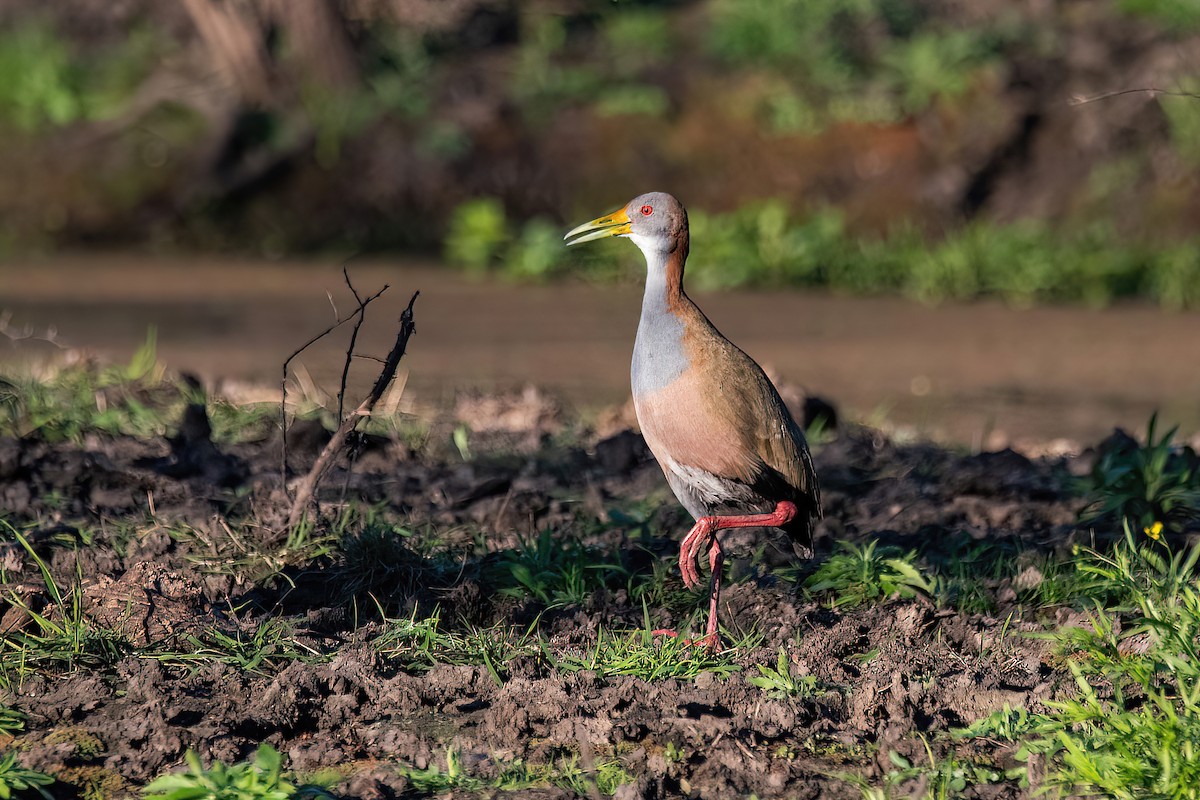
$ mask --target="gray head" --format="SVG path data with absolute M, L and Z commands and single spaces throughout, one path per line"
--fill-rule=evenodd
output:
M 689 246 L 687 213 L 682 204 L 672 195 L 662 192 L 650 192 L 636 197 L 619 210 L 576 227 L 565 235 L 569 246 L 606 237 L 617 236 L 631 239 L 646 255 L 651 264 L 673 254 L 686 259 Z

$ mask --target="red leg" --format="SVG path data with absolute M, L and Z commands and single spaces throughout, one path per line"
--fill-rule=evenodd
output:
M 709 557 L 711 575 L 709 616 L 705 636 L 693 643 L 698 646 L 704 646 L 711 652 L 717 651 L 720 646 L 720 637 L 718 627 L 718 609 L 720 590 L 723 577 L 723 566 L 724 554 L 720 542 L 714 537 L 711 545 Z
M 717 539 L 713 536 L 709 554 L 709 559 L 711 574 L 709 615 L 705 637 L 695 640 L 688 640 L 686 644 L 706 647 L 711 653 L 719 649 L 720 643 L 717 612 L 720 591 L 723 575 L 723 562 L 724 558 L 723 549 Z M 651 633 L 656 636 L 662 635 L 674 638 L 677 634 L 674 630 L 666 629 L 658 629 Z
M 696 563 L 700 551 L 705 547 L 710 546 L 715 539 L 717 517 L 702 517 L 696 521 L 693 527 L 681 542 L 679 560 L 680 570 L 685 586 L 691 589 L 699 588 L 700 581 Z
M 796 517 L 798 510 L 794 503 L 787 501 L 780 501 L 772 513 L 743 515 L 713 516 L 699 518 L 693 527 L 681 543 L 680 556 L 681 573 L 686 586 L 693 589 L 698 588 L 700 583 L 696 562 L 700 552 L 706 546 L 711 547 L 718 530 L 749 527 L 779 527 L 786 524 Z
M 697 560 L 701 549 L 708 545 L 711 574 L 710 611 L 705 637 L 695 643 L 716 650 L 719 646 L 718 619 L 717 612 L 722 575 L 723 551 L 715 536 L 718 530 L 749 527 L 779 527 L 785 525 L 797 516 L 798 510 L 794 503 L 787 501 L 780 501 L 772 513 L 700 517 L 681 543 L 680 556 L 680 567 L 685 585 L 693 589 L 698 588 L 700 584 Z

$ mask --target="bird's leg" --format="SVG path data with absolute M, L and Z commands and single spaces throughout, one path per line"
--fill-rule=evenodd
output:
M 709 615 L 705 636 L 700 639 L 686 641 L 685 644 L 705 647 L 711 652 L 715 652 L 719 647 L 720 643 L 717 611 L 722 580 L 724 554 L 720 542 L 712 535 L 709 553 L 709 560 L 711 573 L 710 592 L 710 604 Z M 678 634 L 672 629 L 658 629 L 651 633 L 656 636 L 666 636 L 674 638 Z
M 681 543 L 680 556 L 680 569 L 685 584 L 688 588 L 697 589 L 700 584 L 697 559 L 702 548 L 708 545 L 711 577 L 709 621 L 703 638 L 694 643 L 706 646 L 710 651 L 719 648 L 718 618 L 717 613 L 724 556 L 722 547 L 716 537 L 718 530 L 749 527 L 779 527 L 785 525 L 797 516 L 798 510 L 794 503 L 787 501 L 780 501 L 773 512 L 761 514 L 713 516 L 699 518 Z
M 705 635 L 701 640 L 696 640 L 693 644 L 706 647 L 710 652 L 714 652 L 720 648 L 720 637 L 718 627 L 718 609 L 720 590 L 723 577 L 723 562 L 724 558 L 723 549 L 718 539 L 713 536 L 709 554 L 709 559 L 711 574 L 709 616 Z
M 702 549 L 711 546 L 715 539 L 718 517 L 700 517 L 682 541 L 680 547 L 679 564 L 684 583 L 690 589 L 697 589 L 700 585 L 699 575 L 696 565 L 697 558 Z
M 706 545 L 711 547 L 717 531 L 727 529 L 751 527 L 779 527 L 785 525 L 797 516 L 798 510 L 794 503 L 787 501 L 780 501 L 773 512 L 762 514 L 711 516 L 699 518 L 691 530 L 681 543 L 680 558 L 680 568 L 685 585 L 692 590 L 700 586 L 699 574 L 696 564 L 698 555 Z

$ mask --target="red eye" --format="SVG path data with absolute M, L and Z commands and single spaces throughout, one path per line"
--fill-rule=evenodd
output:
M 640 210 L 641 214 L 645 216 L 650 216 L 653 212 L 653 207 L 649 205 L 643 205 Z

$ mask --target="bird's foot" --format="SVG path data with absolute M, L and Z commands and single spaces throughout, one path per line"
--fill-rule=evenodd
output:
M 713 544 L 717 527 L 717 520 L 713 517 L 700 517 L 681 543 L 679 560 L 680 570 L 685 586 L 690 589 L 697 589 L 701 586 L 701 582 L 697 562 L 699 553 Z
M 698 647 L 702 647 L 708 650 L 710 654 L 715 653 L 720 650 L 721 644 L 718 632 L 707 633 L 704 637 L 696 639 L 684 639 L 683 644 L 689 646 Z M 678 638 L 678 633 L 672 629 L 657 629 L 651 631 L 651 635 L 656 637 L 661 636 L 671 638 Z

